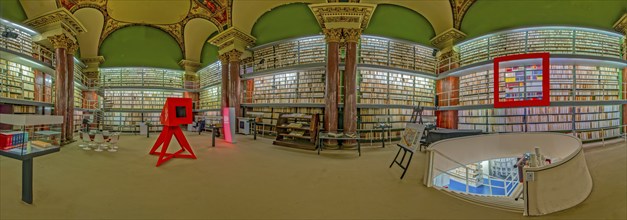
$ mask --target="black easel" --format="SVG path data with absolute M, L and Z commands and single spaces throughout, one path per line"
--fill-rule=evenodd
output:
M 390 169 L 394 164 L 396 164 L 403 169 L 403 172 L 400 178 L 401 179 L 403 179 L 410 164 L 413 157 L 414 151 L 413 149 L 407 147 L 400 144 L 396 144 L 399 148 L 399 149 L 394 159 L 390 165 Z M 412 116 L 411 116 L 409 124 L 410 123 L 414 123 L 423 124 L 422 117 L 422 112 L 425 108 L 423 107 L 418 106 L 413 108 Z M 409 158 L 406 165 L 403 165 L 405 158 L 408 153 L 409 153 Z M 403 155 L 400 161 L 397 160 L 400 154 L 401 150 L 403 150 Z M 418 142 L 421 140 L 417 140 Z

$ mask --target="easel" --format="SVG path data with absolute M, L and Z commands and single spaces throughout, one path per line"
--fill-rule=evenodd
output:
M 399 148 L 395 157 L 389 167 L 391 168 L 395 163 L 404 170 L 400 178 L 403 179 L 410 164 L 414 153 L 416 149 L 415 145 L 417 144 L 420 148 L 420 140 L 423 135 L 425 130 L 425 126 L 422 120 L 422 112 L 424 109 L 423 107 L 417 106 L 412 113 L 410 120 L 410 122 L 406 124 L 406 128 L 401 137 L 401 143 L 397 144 Z M 409 158 L 406 165 L 403 165 L 406 155 L 409 154 Z M 397 160 L 402 149 L 403 155 L 400 161 Z M 406 137 L 411 132 L 415 132 L 415 135 L 412 137 Z

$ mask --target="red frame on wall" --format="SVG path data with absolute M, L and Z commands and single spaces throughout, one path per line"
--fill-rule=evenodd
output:
M 494 58 L 494 104 L 494 108 L 528 107 L 529 106 L 550 106 L 550 53 L 530 53 L 528 54 L 519 54 L 500 57 Z M 534 59 L 538 59 L 538 58 L 542 59 L 542 99 L 540 100 L 507 101 L 500 102 L 499 98 L 499 94 L 500 90 L 499 83 L 500 82 L 499 75 L 499 64 L 502 62 L 518 60 Z

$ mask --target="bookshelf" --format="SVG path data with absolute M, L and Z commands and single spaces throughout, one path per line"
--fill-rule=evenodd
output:
M 323 36 L 313 36 L 301 38 L 284 40 L 252 48 L 253 54 L 252 64 L 248 63 L 245 67 L 246 73 L 255 72 L 272 69 L 300 65 L 309 64 L 324 63 L 326 59 L 326 43 Z
M 74 96 L 74 104 L 73 102 L 74 108 L 83 108 L 82 103 L 83 105 L 83 94 L 81 89 L 79 88 L 78 87 L 78 82 L 74 82 L 75 85 L 73 90 Z
M 126 68 L 101 68 L 101 83 L 103 87 L 148 87 L 171 88 L 183 89 L 183 77 L 185 71 L 153 68 L 133 67 Z
M 325 69 L 315 69 L 313 70 L 306 70 L 289 72 L 253 78 L 254 90 L 251 97 L 247 97 L 242 99 L 254 103 L 285 103 L 288 107 L 290 103 L 324 103 L 325 81 Z
M 468 40 L 456 45 L 460 53 L 461 64 L 462 66 L 478 62 L 491 60 L 495 57 L 514 54 L 540 52 L 549 52 L 552 54 L 567 54 L 588 55 L 604 57 L 621 58 L 621 53 L 620 48 L 624 37 L 619 34 L 605 31 L 574 27 L 536 27 L 520 29 L 507 30 Z
M 435 69 L 436 59 L 433 53 L 434 49 L 430 47 L 425 46 L 410 42 L 380 37 L 365 35 L 361 37 L 358 62 L 362 64 L 391 67 L 428 73 L 435 74 Z
M 277 121 L 276 130 L 277 135 L 276 139 L 272 144 L 277 145 L 306 149 L 315 150 L 316 146 L 315 145 L 319 129 L 318 128 L 319 123 L 318 118 L 318 114 L 288 113 L 281 113 Z
M 621 83 L 620 79 L 621 69 L 603 66 L 577 65 L 550 65 L 550 98 L 552 102 L 559 101 L 599 101 L 620 100 L 620 87 Z M 518 100 L 522 97 L 528 98 L 542 95 L 537 89 L 541 89 L 541 66 L 518 66 L 516 67 L 501 69 L 501 78 L 500 86 L 502 86 L 499 94 L 501 101 L 514 100 Z M 474 105 L 493 104 L 493 70 L 485 70 L 460 76 L 460 106 Z M 520 87 L 521 84 L 525 85 L 525 89 Z M 507 82 L 508 78 L 513 82 Z M 530 86 L 532 90 L 527 90 Z M 507 77 L 508 73 L 511 77 Z
M 567 133 L 576 135 L 584 141 L 594 141 L 603 138 L 611 138 L 620 136 L 621 116 L 621 107 L 618 105 L 600 105 L 598 106 L 566 106 L 544 107 L 511 108 L 503 109 L 484 109 L 462 110 L 458 110 L 459 120 L 458 128 L 463 129 L 479 129 L 485 132 L 532 132 L 547 131 Z
M 201 110 L 208 110 L 221 109 L 221 85 L 214 85 L 201 90 L 200 93 L 199 99 L 199 103 L 200 103 L 198 108 Z
M 18 28 L 9 27 L 8 25 L 4 23 L 0 23 L 0 33 L 11 30 L 10 31 L 17 34 L 17 38 L 0 37 L 0 48 L 4 49 L 21 54 L 25 56 L 29 57 L 33 56 L 33 43 L 31 35 L 27 32 Z
M 107 89 L 104 93 L 104 97 L 107 101 L 106 109 L 115 110 L 160 110 L 162 109 L 167 97 L 183 97 L 183 92 L 173 91 L 144 90 L 132 90 L 128 89 L 122 90 L 115 90 Z
M 252 110 L 254 112 L 260 112 L 264 114 L 257 123 L 257 131 L 264 135 L 276 135 L 276 126 L 279 118 L 281 114 L 292 113 L 308 114 L 311 115 L 317 114 L 319 123 L 317 127 L 322 127 L 324 119 L 323 116 L 324 108 L 294 107 L 253 107 Z
M 15 99 L 30 100 L 35 100 L 35 78 L 34 69 L 28 66 L 23 65 L 0 58 L 0 97 Z
M 205 88 L 205 87 L 221 83 L 222 73 L 221 74 L 222 69 L 220 61 L 211 64 L 204 68 L 203 68 L 197 72 L 199 76 L 200 80 L 200 88 Z
M 358 69 L 359 76 L 358 81 L 359 89 L 358 87 L 359 95 L 358 103 L 363 104 L 388 104 L 392 105 L 423 106 L 434 106 L 435 88 L 435 80 L 417 75 L 372 70 Z

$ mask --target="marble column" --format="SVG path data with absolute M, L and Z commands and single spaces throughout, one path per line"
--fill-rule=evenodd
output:
M 66 52 L 67 46 L 69 41 L 71 41 L 66 35 L 62 34 L 60 35 L 55 35 L 47 38 L 51 41 L 55 50 L 56 65 L 55 78 L 55 94 L 54 109 L 53 114 L 63 116 L 66 121 L 68 116 L 67 113 L 67 88 L 66 86 L 68 69 L 67 71 L 67 59 L 68 57 Z M 65 142 L 67 133 L 68 132 L 65 123 L 61 127 L 62 134 L 60 138 L 61 143 Z
M 228 55 L 224 54 L 219 56 L 219 57 L 221 64 L 221 82 L 222 80 L 221 87 L 221 108 L 224 108 L 229 107 L 229 92 L 228 94 L 229 88 L 229 64 Z
M 324 131 L 337 133 L 338 125 L 338 111 L 339 89 L 339 47 L 342 31 L 341 29 L 324 29 L 324 32 L 328 47 L 327 52 L 327 60 L 326 71 L 327 75 L 326 80 L 325 106 L 324 127 Z M 337 146 L 337 141 L 333 140 L 326 141 L 324 145 L 331 146 Z
M 67 73 L 66 82 L 67 102 L 66 108 L 67 113 L 66 114 L 65 125 L 67 133 L 65 134 L 66 141 L 73 141 L 74 131 L 74 87 L 74 55 L 78 47 L 76 43 L 72 42 L 68 42 L 67 51 L 66 49 L 67 57 Z
M 360 29 L 344 29 L 344 35 L 346 43 L 346 52 L 344 78 L 344 116 L 343 121 L 344 129 L 344 133 L 356 133 L 357 129 L 357 85 L 356 87 L 357 81 L 357 43 L 360 37 L 361 31 Z M 343 145 L 355 145 L 356 141 L 346 141 Z
M 236 117 L 241 117 L 242 113 L 240 107 L 241 86 L 240 73 L 240 58 L 243 53 L 237 50 L 232 50 L 227 53 L 229 57 L 229 106 L 234 108 Z

